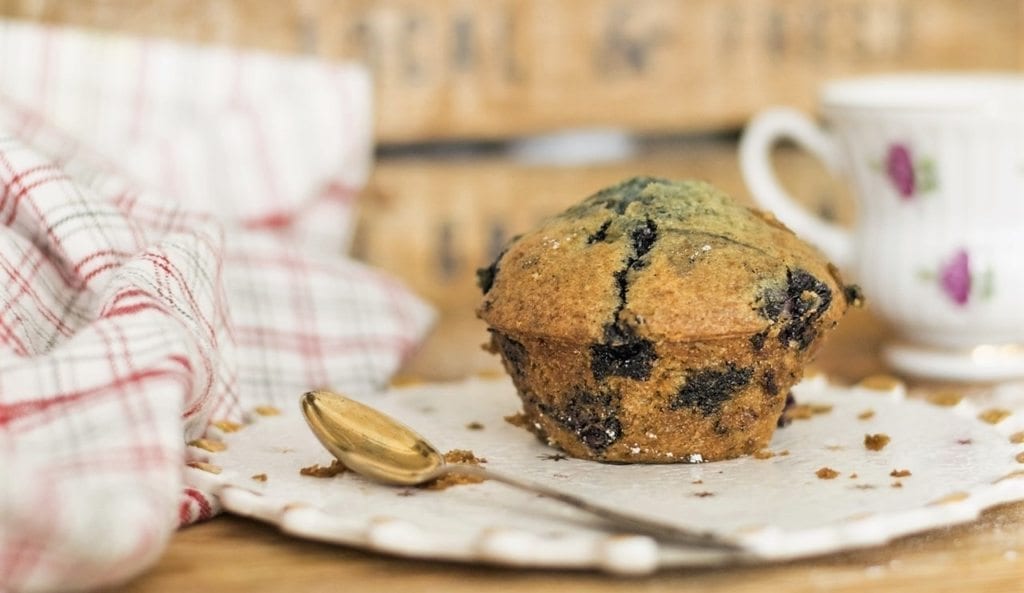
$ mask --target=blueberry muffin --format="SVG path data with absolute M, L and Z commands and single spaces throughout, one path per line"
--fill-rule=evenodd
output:
M 770 215 L 740 205 L 707 183 L 634 177 L 594 195 L 511 242 L 493 264 L 477 273 L 484 298 L 476 313 L 489 325 L 491 351 L 499 354 L 522 399 L 522 425 L 572 456 L 610 462 L 692 462 L 721 460 L 753 452 L 768 445 L 792 385 L 796 383 L 826 333 L 860 297 L 856 288 L 844 285 L 835 267 Z

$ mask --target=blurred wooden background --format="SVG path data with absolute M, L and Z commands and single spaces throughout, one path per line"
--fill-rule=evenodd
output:
M 478 350 L 485 333 L 474 317 L 474 269 L 489 262 L 507 238 L 603 186 L 636 174 L 702 178 L 749 202 L 735 158 L 736 133 L 754 112 L 773 103 L 814 109 L 816 87 L 825 79 L 855 74 L 899 70 L 984 69 L 1020 70 L 1024 64 L 1024 0 L 293 0 L 0 0 L 0 15 L 45 22 L 366 62 L 376 79 L 376 131 L 381 148 L 376 170 L 363 198 L 356 247 L 358 257 L 396 274 L 438 307 L 442 318 L 432 338 L 407 369 L 408 374 L 435 379 L 497 369 L 496 361 Z M 636 150 L 620 161 L 568 166 L 522 162 L 509 155 L 508 144 L 533 135 L 580 128 L 611 128 L 633 134 Z M 841 185 L 803 154 L 781 149 L 778 160 L 786 186 L 813 208 L 840 221 L 853 219 L 853 208 Z

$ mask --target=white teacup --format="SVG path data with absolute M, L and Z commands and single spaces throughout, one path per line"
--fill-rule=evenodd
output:
M 743 176 L 755 200 L 849 272 L 862 287 L 872 308 L 892 325 L 902 340 L 886 347 L 887 360 L 897 369 L 916 375 L 968 380 L 998 380 L 1024 376 L 1024 230 L 1024 76 L 988 74 L 900 74 L 838 81 L 824 85 L 820 99 L 826 130 L 801 113 L 790 109 L 770 109 L 753 118 L 741 140 L 740 159 Z M 769 160 L 772 145 L 786 137 L 820 158 L 829 169 L 851 181 L 858 207 L 857 223 L 851 232 L 822 220 L 796 203 L 779 185 Z

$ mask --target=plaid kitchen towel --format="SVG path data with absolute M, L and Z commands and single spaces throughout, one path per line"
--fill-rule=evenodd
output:
M 175 527 L 216 514 L 216 499 L 184 483 L 185 444 L 202 435 L 212 420 L 239 421 L 244 410 L 261 404 L 293 408 L 301 391 L 320 385 L 361 393 L 381 387 L 427 331 L 433 312 L 394 280 L 339 255 L 348 241 L 353 195 L 367 178 L 371 155 L 369 79 L 360 67 L 0 21 L 0 590 L 33 591 L 89 589 L 124 580 L 156 561 Z

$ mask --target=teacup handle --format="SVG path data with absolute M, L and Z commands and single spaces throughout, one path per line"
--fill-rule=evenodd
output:
M 740 141 L 740 167 L 746 184 L 756 202 L 773 213 L 796 233 L 817 246 L 837 265 L 844 267 L 851 262 L 852 238 L 848 231 L 817 216 L 798 203 L 781 187 L 770 161 L 771 150 L 779 140 L 789 138 L 821 160 L 832 174 L 841 173 L 841 163 L 837 145 L 833 137 L 801 112 L 787 108 L 772 108 L 759 113 L 747 126 Z

